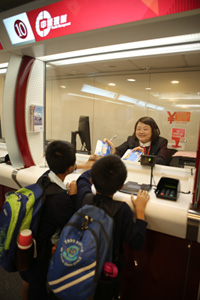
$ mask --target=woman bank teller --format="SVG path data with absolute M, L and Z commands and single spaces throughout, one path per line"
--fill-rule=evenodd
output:
M 128 136 L 127 140 L 119 146 L 115 147 L 113 143 L 107 139 L 103 140 L 111 146 L 113 154 L 118 154 L 121 158 L 125 152 L 129 149 L 133 149 L 133 151 L 137 150 L 142 152 L 143 154 L 150 155 L 156 155 L 155 162 L 157 164 L 168 165 L 171 159 L 170 150 L 167 148 L 168 140 L 160 136 L 160 131 L 158 126 L 152 118 L 146 116 L 141 118 L 136 122 L 134 132 L 132 136 Z

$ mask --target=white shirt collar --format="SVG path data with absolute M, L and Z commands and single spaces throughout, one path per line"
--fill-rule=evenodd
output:
M 62 189 L 67 190 L 67 188 L 62 180 L 52 171 L 50 171 L 48 175 L 48 178 L 49 176 L 51 182 L 55 183 L 62 188 Z
M 143 143 L 139 141 L 140 146 L 143 147 L 149 147 L 151 145 L 151 141 L 147 142 L 148 143 Z

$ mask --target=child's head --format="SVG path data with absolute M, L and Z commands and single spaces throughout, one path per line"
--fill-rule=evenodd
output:
M 96 161 L 92 167 L 91 172 L 91 178 L 97 192 L 106 195 L 113 195 L 116 191 L 121 189 L 125 181 L 127 176 L 127 172 L 126 168 L 124 164 L 118 156 L 114 155 L 108 155 L 103 157 Z
M 56 174 L 63 174 L 67 171 L 69 167 L 74 166 L 76 158 L 75 156 L 75 152 L 73 147 L 69 142 L 61 141 L 52 141 L 48 146 L 46 152 L 46 160 L 50 169 L 51 170 Z

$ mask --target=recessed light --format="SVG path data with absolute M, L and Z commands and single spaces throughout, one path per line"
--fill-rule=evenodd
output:
M 7 68 L 8 67 L 8 63 L 1 63 L 0 66 L 0 68 Z
M 3 68 L 5 69 L 0 69 L 0 74 L 3 74 L 7 72 L 7 68 Z
M 64 89 L 67 87 L 65 86 L 59 86 Z
M 145 90 L 152 90 L 150 89 L 152 88 L 149 87 L 145 88 Z
M 170 82 L 173 84 L 178 84 L 179 82 L 180 81 L 174 80 Z
M 130 79 L 127 79 L 127 81 L 132 82 L 136 81 L 136 80 L 132 78 L 128 78 Z
M 182 35 L 142 41 L 112 45 L 100 47 L 85 49 L 67 52 L 54 55 L 45 56 L 36 58 L 45 61 L 54 61 L 54 65 L 66 65 L 85 62 L 107 60 L 123 58 L 132 57 L 139 57 L 143 56 L 170 53 L 182 53 L 186 51 L 199 51 L 200 47 L 199 39 L 200 33 L 196 33 L 194 34 Z M 65 61 L 62 60 L 65 59 Z
M 107 85 L 112 86 L 116 86 L 116 84 L 114 83 L 110 83 Z

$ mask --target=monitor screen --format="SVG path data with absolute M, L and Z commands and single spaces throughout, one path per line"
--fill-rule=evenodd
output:
M 80 150 L 87 151 L 90 155 L 91 149 L 90 132 L 89 120 L 89 116 L 80 116 L 79 119 L 79 125 L 78 130 L 82 145 L 82 149 Z

